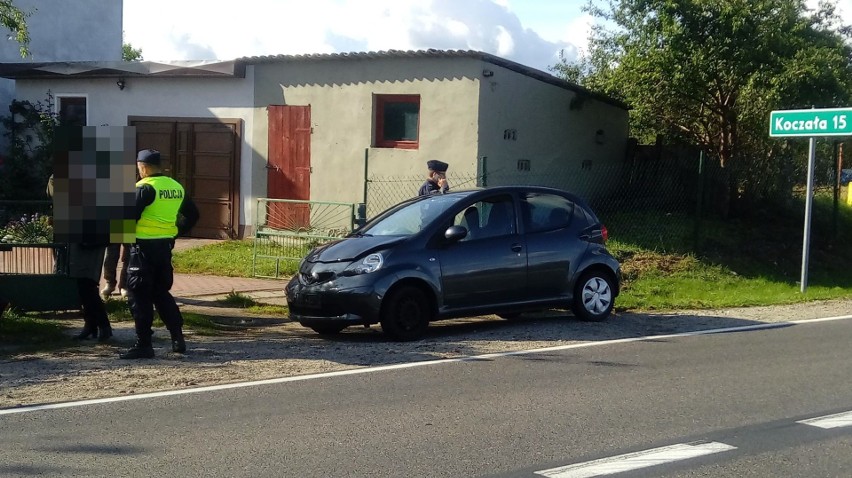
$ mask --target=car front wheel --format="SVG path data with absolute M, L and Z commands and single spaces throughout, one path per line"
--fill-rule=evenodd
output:
M 395 340 L 408 341 L 419 339 L 425 332 L 432 317 L 432 312 L 429 301 L 425 293 L 417 287 L 405 286 L 394 291 L 386 297 L 382 309 L 380 321 L 383 331 Z
M 604 321 L 610 314 L 614 304 L 614 291 L 612 280 L 608 275 L 597 271 L 593 271 L 583 274 L 576 285 L 572 307 L 574 314 L 583 321 Z

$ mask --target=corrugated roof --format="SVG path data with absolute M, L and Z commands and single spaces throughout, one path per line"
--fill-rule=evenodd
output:
M 352 61 L 394 58 L 470 58 L 490 63 L 530 77 L 624 109 L 630 109 L 623 102 L 544 72 L 491 54 L 472 50 L 429 50 L 394 50 L 340 53 L 259 56 L 243 57 L 228 61 L 128 62 L 55 62 L 33 63 L 0 63 L 0 77 L 15 79 L 99 78 L 144 76 L 157 77 L 245 77 L 245 65 L 252 65 L 285 62 Z
M 572 82 L 567 81 L 542 71 L 484 52 L 472 50 L 445 50 L 430 49 L 426 50 L 392 50 L 361 52 L 310 54 L 280 55 L 240 57 L 236 60 L 250 65 L 286 62 L 306 62 L 352 60 L 365 60 L 391 58 L 471 58 L 487 62 L 544 82 L 573 91 L 581 95 L 590 97 L 624 109 L 630 109 L 627 105 L 621 101 L 603 94 L 594 92 Z

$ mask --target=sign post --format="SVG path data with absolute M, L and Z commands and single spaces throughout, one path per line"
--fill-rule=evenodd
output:
M 852 108 L 830 108 L 826 109 L 813 109 L 772 111 L 770 115 L 769 135 L 776 138 L 797 137 L 809 137 L 809 154 L 804 229 L 800 290 L 803 294 L 807 288 L 810 236 L 814 186 L 815 152 L 816 137 L 825 136 L 852 136 Z

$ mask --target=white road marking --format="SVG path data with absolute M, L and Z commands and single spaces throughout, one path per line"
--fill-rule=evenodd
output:
M 813 426 L 825 429 L 837 428 L 849 426 L 852 426 L 852 411 L 830 415 L 799 421 L 797 423 Z
M 370 367 L 357 368 L 331 372 L 227 384 L 114 397 L 0 409 L 0 416 L 5 415 L 38 411 L 144 399 L 217 391 L 231 389 L 310 380 L 426 366 L 472 361 L 487 360 L 503 357 L 543 353 L 589 347 L 654 340 L 724 333 L 778 328 L 801 324 L 852 319 L 852 315 L 773 323 L 768 323 L 745 326 L 714 329 L 664 335 L 656 335 L 571 344 L 535 349 L 487 354 L 473 356 Z
M 693 443 L 679 444 L 642 451 L 576 464 L 534 472 L 538 474 L 550 478 L 580 478 L 600 476 L 635 470 L 698 457 L 736 449 L 736 447 L 718 442 L 697 442 Z

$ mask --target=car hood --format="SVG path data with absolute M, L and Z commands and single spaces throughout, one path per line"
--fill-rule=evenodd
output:
M 328 243 L 318 247 L 311 251 L 306 258 L 306 261 L 314 263 L 327 263 L 350 262 L 366 254 L 389 247 L 406 239 L 404 237 L 394 236 L 355 236 Z

